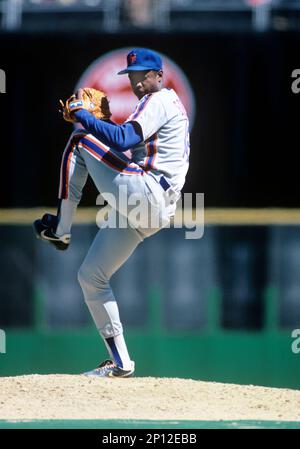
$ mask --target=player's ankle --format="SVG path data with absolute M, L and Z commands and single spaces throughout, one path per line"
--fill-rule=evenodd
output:
M 121 369 L 125 371 L 129 371 L 132 370 L 133 366 L 134 366 L 134 362 L 130 360 L 130 363 L 128 363 L 124 365 L 123 365 Z
M 77 207 L 77 203 L 73 201 L 68 199 L 66 201 L 65 199 L 61 201 L 60 210 L 58 217 L 58 222 L 57 227 L 55 232 L 58 237 L 62 236 L 66 234 L 70 234 L 72 225 L 76 211 Z
M 59 234 L 58 232 L 54 232 L 55 236 L 59 238 L 63 243 L 69 244 L 71 239 L 71 234 L 69 233 L 65 233 Z

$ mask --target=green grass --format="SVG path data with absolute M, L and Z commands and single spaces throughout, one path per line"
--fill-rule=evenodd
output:
M 0 429 L 300 429 L 300 422 L 276 421 L 239 420 L 231 421 L 200 421 L 170 420 L 166 421 L 140 420 L 25 420 L 21 421 L 7 420 L 0 420 Z

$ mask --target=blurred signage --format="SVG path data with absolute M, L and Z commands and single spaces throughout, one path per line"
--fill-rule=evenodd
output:
M 254 7 L 257 6 L 266 5 L 264 4 L 272 3 L 272 0 L 245 0 L 247 4 Z

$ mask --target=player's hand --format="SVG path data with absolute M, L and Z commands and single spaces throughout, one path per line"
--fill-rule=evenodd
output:
M 69 102 L 69 106 L 70 114 L 71 114 L 81 109 L 88 109 L 86 102 L 83 101 L 83 89 L 80 88 L 76 93 L 71 96 L 71 101 Z
M 72 94 L 65 103 L 61 100 L 59 100 L 60 102 L 61 109 L 58 111 L 63 114 L 63 118 L 67 121 L 72 123 L 77 122 L 75 115 L 74 117 L 74 113 L 78 110 L 83 109 L 83 104 L 82 100 L 77 98 L 77 92 L 76 94 Z M 82 96 L 82 92 L 81 94 L 81 98 Z
M 83 89 L 81 88 L 80 87 L 74 95 L 74 99 L 81 100 L 82 100 L 83 96 Z

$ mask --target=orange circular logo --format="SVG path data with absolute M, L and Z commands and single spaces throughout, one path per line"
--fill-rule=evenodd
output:
M 111 119 L 117 123 L 123 123 L 129 116 L 133 112 L 138 100 L 132 92 L 128 76 L 116 74 L 127 66 L 127 55 L 132 48 L 122 48 L 117 50 L 107 53 L 95 60 L 83 73 L 76 86 L 75 91 L 80 88 L 89 87 L 104 91 L 106 93 L 110 103 L 110 109 L 112 113 Z M 193 124 L 195 113 L 195 101 L 193 92 L 190 84 L 184 72 L 168 57 L 160 53 L 163 61 L 164 82 L 164 86 L 173 89 L 178 95 L 186 109 L 189 119 L 191 128 Z

